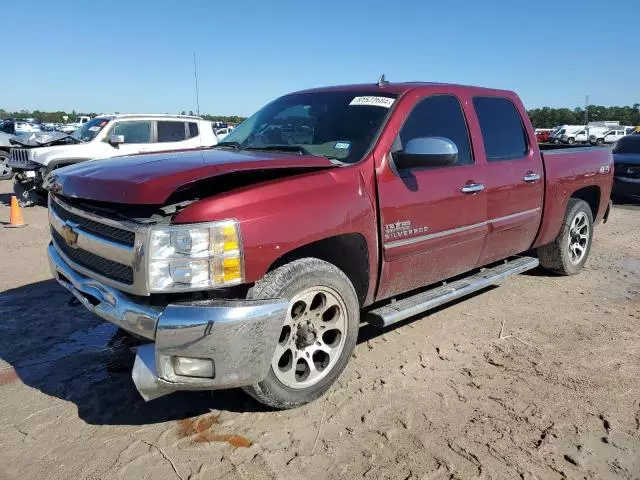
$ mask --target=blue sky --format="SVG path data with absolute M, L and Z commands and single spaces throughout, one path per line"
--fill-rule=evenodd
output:
M 294 90 L 332 84 L 374 82 L 383 71 L 391 81 L 423 80 L 461 83 L 512 89 L 520 94 L 527 107 L 583 105 L 586 93 L 596 105 L 629 105 L 640 101 L 640 58 L 637 34 L 640 29 L 640 3 L 633 1 L 618 2 L 620 6 L 591 0 L 578 2 L 504 1 L 407 1 L 403 0 L 335 1 L 174 1 L 157 0 L 63 1 L 33 1 L 2 4 L 4 57 L 17 63 L 4 66 L 0 75 L 0 108 L 110 112 L 174 112 L 196 110 L 193 76 L 193 51 L 198 58 L 201 113 L 247 115 L 275 97 Z

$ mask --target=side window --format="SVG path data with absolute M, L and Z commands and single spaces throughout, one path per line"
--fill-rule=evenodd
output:
M 149 143 L 151 135 L 151 121 L 122 121 L 116 123 L 111 131 L 110 135 L 124 135 L 124 143 Z
M 157 140 L 159 143 L 184 141 L 186 139 L 185 122 L 171 121 L 157 121 Z
M 199 134 L 198 124 L 194 122 L 189 122 L 188 125 L 188 130 L 189 138 L 197 137 Z
M 461 106 L 456 97 L 448 95 L 433 95 L 421 100 L 410 113 L 399 134 L 394 145 L 394 149 L 402 149 L 409 140 L 422 137 L 443 137 L 452 141 L 458 147 L 458 162 L 454 165 L 461 165 L 472 164 L 473 162 L 467 126 Z
M 522 158 L 526 155 L 528 148 L 524 128 L 518 111 L 513 103 L 506 98 L 492 97 L 474 97 L 473 102 L 480 125 L 488 162 L 517 159 Z

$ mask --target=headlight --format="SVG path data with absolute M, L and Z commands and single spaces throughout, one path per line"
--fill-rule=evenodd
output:
M 200 290 L 235 285 L 243 282 L 243 268 L 241 242 L 238 223 L 232 220 L 218 222 L 177 226 L 155 227 L 150 231 L 148 271 L 149 287 L 151 292 L 170 292 Z

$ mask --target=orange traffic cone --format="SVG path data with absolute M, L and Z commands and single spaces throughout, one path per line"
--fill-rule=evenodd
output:
M 25 225 L 23 215 L 16 196 L 11 196 L 10 217 L 10 221 L 8 225 L 5 225 L 5 227 L 12 228 L 24 227 Z

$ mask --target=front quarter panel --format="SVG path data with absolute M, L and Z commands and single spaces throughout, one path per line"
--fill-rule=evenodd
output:
M 373 168 L 366 168 L 368 161 L 360 165 L 324 170 L 251 186 L 199 201 L 182 210 L 175 219 L 173 223 L 193 223 L 233 218 L 240 222 L 245 259 L 245 278 L 247 283 L 255 282 L 264 276 L 276 260 L 295 249 L 323 239 L 343 234 L 359 233 L 365 238 L 369 254 L 369 288 L 367 299 L 372 298 L 375 285 L 377 254 L 377 236 L 375 210 L 370 189 L 372 184 Z

